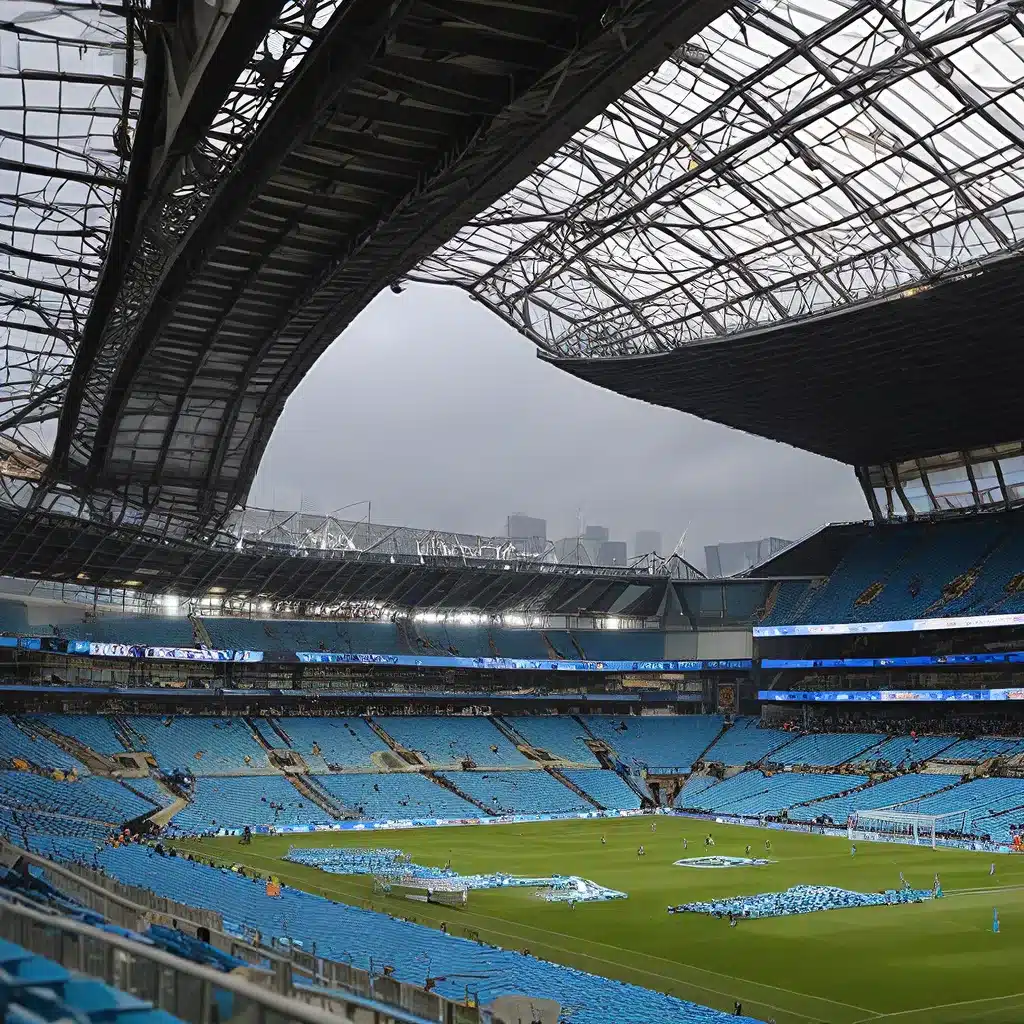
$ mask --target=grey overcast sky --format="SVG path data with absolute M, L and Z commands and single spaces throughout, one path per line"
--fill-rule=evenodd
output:
M 634 532 L 645 527 L 660 530 L 669 550 L 689 524 L 684 554 L 703 568 L 703 544 L 773 535 L 797 539 L 825 522 L 866 518 L 867 509 L 851 468 L 786 446 L 606 392 L 563 373 L 537 359 L 534 346 L 459 290 L 413 285 L 400 294 L 382 293 L 323 356 L 290 399 L 269 446 L 249 501 L 252 505 L 328 512 L 353 502 L 371 500 L 373 522 L 491 534 L 504 534 L 506 516 L 519 512 L 547 519 L 549 539 L 575 534 L 577 510 L 585 523 L 606 525 L 632 548 Z M 341 517 L 359 519 L 366 507 L 350 509 Z

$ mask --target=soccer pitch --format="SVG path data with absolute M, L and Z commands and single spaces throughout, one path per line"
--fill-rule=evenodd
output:
M 1020 1024 L 1024 1019 L 1024 856 L 1000 856 L 878 843 L 859 843 L 854 857 L 846 839 L 723 825 L 683 818 L 658 817 L 656 833 L 646 818 L 255 837 L 249 847 L 232 838 L 177 841 L 172 846 L 222 863 L 247 865 L 297 888 L 413 919 L 492 943 L 729 1011 L 741 999 L 746 1014 L 783 1024 L 854 1024 L 876 1020 L 896 1024 Z M 290 846 L 399 847 L 420 864 L 452 867 L 463 874 L 493 872 L 528 875 L 577 875 L 629 894 L 629 899 L 575 906 L 544 902 L 528 889 L 473 891 L 465 908 L 435 906 L 374 894 L 372 877 L 333 875 L 282 860 Z M 864 893 L 900 887 L 900 871 L 914 888 L 929 888 L 938 872 L 946 898 L 921 904 L 826 911 L 789 917 L 741 921 L 737 927 L 701 914 L 667 914 L 668 905 L 782 890 L 797 884 L 834 885 Z M 703 837 L 711 831 L 717 855 L 764 857 L 776 862 L 767 866 L 702 869 L 674 866 L 674 860 L 704 855 Z M 1000 934 L 992 932 L 993 907 L 999 909 Z

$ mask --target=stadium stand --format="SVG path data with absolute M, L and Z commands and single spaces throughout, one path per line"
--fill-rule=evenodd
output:
M 985 517 L 951 521 L 879 525 L 853 544 L 822 586 L 793 581 L 781 582 L 761 622 L 766 625 L 902 620 L 925 617 L 1018 612 L 1024 609 L 1024 594 L 1007 587 L 1024 566 L 1024 544 L 1017 517 Z
M 637 809 L 642 805 L 639 796 L 616 772 L 608 770 L 584 769 L 566 769 L 563 773 L 566 777 L 595 799 L 604 808 L 610 810 Z
M 362 718 L 326 717 L 314 718 L 290 717 L 274 721 L 285 736 L 280 738 L 280 744 L 301 753 L 312 771 L 328 770 L 327 765 L 370 768 L 372 764 L 372 755 L 390 749 Z M 313 752 L 315 746 L 320 751 L 319 758 Z
M 87 640 L 99 643 L 113 643 L 181 647 L 195 647 L 192 624 L 187 618 L 175 616 L 98 616 L 83 624 L 66 626 L 65 630 L 71 638 Z
M 453 764 L 468 758 L 481 767 L 524 764 L 529 762 L 487 718 L 478 717 L 389 716 L 376 718 L 377 724 L 403 747 L 419 753 L 433 764 Z
M 799 817 L 810 821 L 825 814 L 838 824 L 844 824 L 851 813 L 863 810 L 893 808 L 960 783 L 960 777 L 930 774 L 908 774 L 881 782 L 841 797 L 828 798 L 812 802 L 801 808 Z M 792 809 L 789 817 L 798 817 Z
M 545 771 L 519 771 L 442 773 L 444 777 L 453 782 L 460 790 L 481 803 L 499 813 L 533 814 L 546 813 L 568 813 L 594 810 L 593 806 Z
M 127 788 L 114 780 L 92 776 L 85 776 L 74 781 L 58 780 L 31 772 L 15 771 L 0 771 L 0 803 L 12 809 L 30 812 L 35 810 L 117 825 L 140 815 L 153 812 L 158 805 L 140 797 Z
M 859 757 L 866 751 L 880 744 L 886 738 L 878 734 L 848 733 L 811 733 L 797 738 L 773 752 L 767 760 L 773 763 L 788 765 L 805 765 L 815 767 L 839 766 Z
M 655 630 L 595 630 L 587 632 L 578 632 L 574 634 L 587 659 L 596 661 L 615 660 L 637 661 L 660 660 L 665 659 L 665 633 Z
M 154 1009 L 152 1004 L 94 980 L 85 975 L 74 974 L 55 962 L 34 954 L 6 940 L 0 940 L 0 1003 L 5 1008 L 4 1024 L 40 1024 L 47 1021 L 88 1021 L 100 1024 L 121 1019 L 139 1024 L 182 1024 L 179 1020 L 166 1012 Z
M 40 768 L 83 772 L 83 767 L 76 759 L 45 737 L 33 730 L 30 720 L 13 718 L 9 716 L 0 716 L 0 764 L 10 764 L 18 759 Z
M 710 748 L 705 755 L 705 760 L 723 763 L 728 766 L 741 765 L 757 762 L 768 756 L 771 752 L 792 741 L 794 734 L 782 730 L 760 727 L 760 719 L 754 716 L 740 716 L 735 719 L 733 724 Z
M 943 762 L 979 763 L 997 757 L 1013 756 L 1024 752 L 1024 740 L 995 737 L 978 738 L 961 740 L 945 747 L 936 759 Z
M 41 724 L 76 740 L 100 755 L 109 755 L 125 752 L 125 747 L 119 738 L 111 720 L 107 716 L 97 715 L 42 715 L 37 718 L 28 715 L 25 720 L 31 729 L 33 721 L 38 720 Z
M 765 775 L 756 770 L 750 770 L 696 793 L 685 793 L 676 805 L 711 812 L 746 816 L 776 815 L 799 804 L 848 791 L 868 783 L 868 776 L 788 773 Z
M 586 744 L 587 735 L 584 727 L 575 717 L 562 715 L 530 716 L 523 715 L 505 719 L 530 745 L 546 751 L 554 756 L 581 764 L 596 765 L 599 761 Z
M 226 827 L 265 826 L 328 825 L 336 821 L 308 798 L 303 797 L 287 779 L 279 775 L 274 776 L 197 778 L 192 802 L 174 817 L 174 829 L 187 833 L 200 834 Z
M 605 741 L 624 762 L 651 768 L 675 766 L 688 771 L 723 729 L 724 718 L 717 715 L 693 715 L 689 716 L 642 717 L 586 716 L 584 722 L 595 737 Z
M 24 603 L 10 600 L 0 600 L 0 635 L 16 636 L 33 635 L 28 620 L 27 608 Z
M 371 819 L 445 818 L 480 817 L 480 808 L 418 773 L 377 774 L 353 774 L 347 773 L 321 777 L 320 782 L 332 797 L 364 818 Z
M 128 716 L 126 723 L 142 745 L 141 749 L 152 754 L 163 770 L 184 770 L 196 775 L 238 772 L 250 769 L 270 767 L 265 748 L 258 743 L 247 725 L 241 718 L 218 718 L 142 716 Z
M 228 929 L 270 937 L 296 936 L 299 927 L 304 942 L 315 944 L 318 954 L 368 970 L 373 963 L 393 965 L 395 976 L 401 980 L 422 981 L 424 958 L 445 966 L 444 976 L 437 978 L 437 992 L 454 1000 L 465 996 L 465 977 L 475 978 L 481 1002 L 487 1003 L 502 995 L 528 993 L 573 1007 L 573 1024 L 602 1024 L 613 1019 L 619 1024 L 641 1024 L 654 1020 L 685 1024 L 754 1024 L 750 1018 L 739 1018 L 661 993 L 562 967 L 531 956 L 448 935 L 434 929 L 282 886 L 280 897 L 266 896 L 264 882 L 181 858 L 160 857 L 148 848 L 132 845 L 104 849 L 96 855 L 102 869 L 128 884 L 220 913 Z M 76 847 L 68 844 L 55 851 L 75 860 Z
M 922 762 L 935 757 L 943 750 L 952 746 L 955 740 L 948 736 L 922 736 L 913 738 L 909 736 L 898 736 L 890 738 L 856 758 L 859 761 L 883 761 L 897 768 L 916 762 Z

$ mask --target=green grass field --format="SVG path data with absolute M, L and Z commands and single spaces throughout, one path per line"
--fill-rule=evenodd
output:
M 995 878 L 989 878 L 990 855 L 861 842 L 854 858 L 845 839 L 714 825 L 715 853 L 742 856 L 748 842 L 763 857 L 765 837 L 771 838 L 773 866 L 706 870 L 673 866 L 677 858 L 701 856 L 708 823 L 680 818 L 659 818 L 654 835 L 648 819 L 629 819 L 256 838 L 248 848 L 229 838 L 179 842 L 178 847 L 225 863 L 245 864 L 295 887 L 438 926 L 444 920 L 453 934 L 477 934 L 486 941 L 728 1010 L 740 998 L 746 1014 L 783 1024 L 853 1024 L 877 1020 L 905 1024 L 1021 1024 L 1024 1017 L 1024 857 L 997 856 Z M 499 871 L 518 874 L 576 874 L 629 894 L 628 900 L 576 906 L 546 903 L 525 890 L 471 892 L 466 909 L 441 908 L 373 894 L 371 878 L 332 875 L 281 860 L 290 846 L 397 846 L 424 865 L 451 865 L 464 873 Z M 915 888 L 929 888 L 938 871 L 947 898 L 918 905 L 841 910 L 739 923 L 737 927 L 698 915 L 668 915 L 666 907 L 692 900 L 776 891 L 798 884 L 832 884 L 863 892 L 898 887 L 900 870 Z M 1002 932 L 992 934 L 992 908 L 998 907 Z M 642 842 L 648 853 L 639 861 L 635 853 Z

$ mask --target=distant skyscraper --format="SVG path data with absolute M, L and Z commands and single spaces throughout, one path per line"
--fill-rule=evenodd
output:
M 711 578 L 733 576 L 746 571 L 773 556 L 791 545 L 792 541 L 772 537 L 754 541 L 723 543 L 705 547 L 707 574 Z
M 587 525 L 583 534 L 583 538 L 589 541 L 604 542 L 609 540 L 610 532 L 608 528 L 600 525 Z
M 539 539 L 546 540 L 547 525 L 546 520 L 523 515 L 510 515 L 507 520 L 507 536 L 511 539 Z
M 660 555 L 662 554 L 662 536 L 659 531 L 649 530 L 640 530 L 635 534 L 634 555 L 637 557 L 653 553 Z
M 627 562 L 627 545 L 625 541 L 607 540 L 600 542 L 597 553 L 596 564 L 602 566 L 625 566 Z

